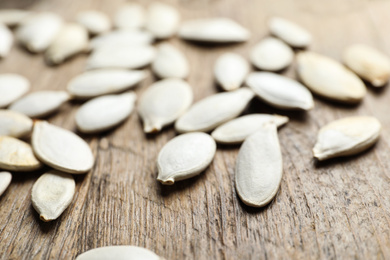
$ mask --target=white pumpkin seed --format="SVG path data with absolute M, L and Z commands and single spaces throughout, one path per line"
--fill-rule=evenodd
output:
M 35 153 L 38 158 L 48 165 L 58 170 L 70 173 L 78 174 L 88 172 L 92 167 L 94 163 L 94 157 L 90 148 L 86 142 L 74 133 L 67 130 L 51 124 L 45 121 L 37 121 L 34 125 L 32 136 L 32 145 Z
M 27 135 L 31 133 L 33 122 L 30 118 L 18 112 L 7 110 L 0 109 L 0 137 L 1 135 L 5 136 L 9 136 L 17 138 L 25 137 Z
M 164 39 L 168 38 L 172 36 L 176 33 L 180 20 L 180 14 L 176 9 L 169 5 L 162 3 L 158 2 L 154 2 L 148 7 L 146 23 L 146 29 L 152 33 L 156 38 L 160 39 Z
M 278 71 L 283 69 L 289 66 L 292 62 L 294 57 L 294 53 L 292 49 L 286 44 L 282 41 L 278 39 L 272 37 L 268 37 L 259 42 L 252 50 L 250 54 L 250 60 L 258 69 L 270 71 Z
M 96 97 L 102 95 L 118 93 L 126 90 L 133 87 L 147 77 L 147 73 L 144 71 L 135 71 L 120 69 L 101 69 L 99 70 L 89 71 L 81 74 L 72 79 L 68 84 L 67 89 L 71 95 L 75 96 L 76 98 L 85 99 Z
M 104 131 L 109 129 L 119 124 L 129 117 L 133 109 L 136 98 L 136 95 L 133 93 L 125 93 L 118 95 L 108 95 L 95 98 L 87 102 L 80 107 L 76 114 L 76 123 L 78 128 L 81 132 L 88 133 L 95 133 Z
M 88 59 L 86 69 L 112 68 L 116 68 L 135 69 L 147 66 L 149 64 L 152 62 L 155 56 L 155 51 L 154 47 L 150 46 L 118 46 L 114 48 L 109 46 L 96 49 Z
M 231 42 L 242 42 L 247 41 L 250 37 L 250 33 L 248 30 L 229 18 L 211 18 L 207 19 L 199 19 L 187 21 L 183 22 L 179 30 L 178 34 L 180 38 L 187 40 L 195 41 L 212 42 L 218 43 Z
M 184 114 L 176 121 L 175 126 L 176 131 L 180 133 L 198 131 L 207 132 L 212 130 L 216 127 L 240 115 L 254 96 L 254 93 L 248 88 L 241 88 L 234 91 L 216 94 L 205 98 L 196 103 Z
M 13 39 L 13 35 L 9 28 L 4 25 L 0 23 L 0 58 L 5 58 L 8 54 L 12 46 L 14 40 Z
M 172 45 L 167 43 L 163 43 L 158 46 L 156 57 L 152 63 L 151 67 L 154 73 L 160 78 L 186 78 L 189 73 L 189 66 L 188 62 L 186 58 L 182 52 Z
M 0 74 L 0 108 L 2 108 L 6 107 L 13 102 L 25 94 L 30 88 L 30 84 L 28 80 L 24 77 L 20 75 L 16 74 Z
M 37 169 L 41 167 L 41 164 L 34 155 L 30 145 L 24 142 L 12 137 L 6 136 L 0 136 L 0 169 L 12 171 L 32 171 Z
M 12 178 L 12 174 L 8 172 L 2 171 L 0 171 L 0 197 L 3 194 L 8 187 L 11 182 Z
M 123 260 L 165 260 L 161 257 L 160 257 L 153 252 L 147 249 L 141 247 L 133 246 L 109 246 L 103 247 L 93 249 L 85 252 L 78 256 L 75 260 L 108 260 L 110 259 Z
M 144 131 L 147 133 L 158 132 L 165 126 L 171 124 L 189 108 L 193 99 L 192 89 L 188 83 L 179 79 L 167 79 L 160 81 L 153 84 L 144 92 L 139 101 L 138 107 L 138 111 L 144 123 Z
M 251 88 L 260 99 L 272 106 L 282 109 L 294 109 L 309 110 L 314 107 L 314 103 L 313 98 L 309 90 L 305 86 L 294 80 L 284 76 L 269 72 L 255 72 L 250 74 L 246 80 L 246 84 Z
M 140 5 L 136 3 L 127 3 L 123 6 L 115 13 L 114 18 L 114 25 L 116 28 L 123 29 L 138 29 L 144 27 L 145 23 L 145 12 L 144 8 Z
M 53 170 L 40 176 L 33 186 L 31 196 L 33 206 L 40 216 L 40 219 L 45 222 L 48 222 L 57 219 L 65 210 L 70 204 L 73 198 L 75 191 L 75 183 L 74 179 L 72 175 Z
M 64 25 L 56 37 L 50 45 L 47 50 L 45 54 L 46 61 L 51 65 L 55 65 L 59 64 L 63 62 L 67 59 L 79 53 L 86 51 L 88 47 L 88 43 L 89 39 L 87 30 L 82 26 L 78 24 L 74 23 L 69 23 Z
M 254 207 L 262 207 L 266 205 L 274 198 L 278 191 L 281 183 L 283 170 L 282 157 L 277 132 L 276 125 L 272 123 L 263 126 L 263 129 L 255 133 L 247 138 L 242 145 L 239 151 L 236 163 L 235 176 L 235 182 L 237 193 L 240 198 L 246 205 Z
M 166 185 L 171 185 L 178 181 L 193 177 L 199 174 L 207 168 L 213 160 L 216 150 L 216 144 L 214 140 L 210 135 L 204 133 L 196 132 L 194 133 L 189 133 L 177 136 L 169 141 L 161 150 L 158 156 L 157 162 L 158 172 L 157 180 Z
M 290 21 L 283 18 L 278 17 L 274 17 L 269 20 L 269 27 L 271 34 L 281 39 L 288 44 L 293 47 L 298 48 L 306 48 L 312 42 L 312 37 L 310 33 L 306 30 L 300 26 Z
M 240 55 L 233 53 L 225 53 L 218 58 L 214 66 L 214 75 L 218 83 L 224 90 L 229 91 L 237 89 L 241 86 L 245 79 L 245 78 L 249 72 L 250 67 L 248 61 L 246 60 Z
M 98 11 L 92 10 L 88 10 L 90 11 L 85 11 L 81 12 L 77 15 L 76 22 L 85 27 L 88 32 L 92 35 L 96 35 L 101 34 L 107 32 L 111 29 L 111 23 L 109 18 L 105 13 Z
M 321 161 L 331 158 L 343 156 L 353 155 L 363 151 L 374 145 L 379 138 L 381 127 L 381 123 L 376 118 L 367 116 L 353 116 L 334 121 L 322 127 L 318 134 L 317 141 L 313 149 L 314 157 Z
M 223 124 L 214 130 L 211 135 L 218 143 L 227 144 L 237 144 L 241 143 L 249 136 L 263 129 L 264 124 L 273 123 L 278 127 L 279 127 L 285 124 L 289 121 L 288 117 L 279 115 L 259 114 L 251 114 L 244 116 L 240 117 L 227 122 Z
M 360 44 L 356 44 L 349 47 L 344 51 L 343 56 L 343 60 L 346 65 L 359 76 L 365 80 L 366 80 L 376 87 L 380 87 L 384 85 L 388 82 L 390 75 L 390 60 L 388 56 L 371 47 L 364 45 Z
M 306 86 L 313 92 L 326 98 L 345 103 L 356 103 L 362 100 L 366 93 L 366 88 L 363 82 L 353 73 L 338 62 L 325 56 L 312 52 L 305 51 L 297 54 L 297 72 L 299 77 Z
M 93 39 L 90 44 L 90 49 L 98 49 L 104 47 L 114 49 L 118 47 L 129 47 L 135 45 L 135 46 L 142 45 L 148 45 L 153 43 L 154 39 L 153 35 L 149 32 L 138 30 L 133 30 L 127 29 L 129 30 L 118 30 L 103 34 Z
M 16 37 L 19 42 L 26 47 L 29 51 L 34 52 L 43 52 L 52 42 L 60 31 L 63 24 L 62 18 L 56 14 L 48 12 L 31 15 L 27 17 L 18 28 L 16 32 Z
M 39 91 L 31 93 L 23 97 L 10 105 L 9 109 L 15 111 L 22 113 L 32 118 L 40 118 L 45 117 L 53 113 L 59 109 L 62 105 L 70 99 L 70 97 L 68 93 L 64 91 L 55 91 L 47 90 L 45 91 Z
M 33 13 L 31 12 L 26 10 L 18 9 L 3 9 L 1 10 L 0 11 L 0 23 L 4 24 L 10 27 L 13 27 L 18 25 L 25 19 L 30 15 Z

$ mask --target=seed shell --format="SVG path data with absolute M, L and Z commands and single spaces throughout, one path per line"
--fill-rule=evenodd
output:
M 269 27 L 271 34 L 281 39 L 288 44 L 293 47 L 298 48 L 305 48 L 311 44 L 312 38 L 311 34 L 306 30 L 300 26 L 286 19 L 278 17 L 274 17 L 269 20 Z
M 180 14 L 176 9 L 169 5 L 163 3 L 157 2 L 153 2 L 149 7 L 147 12 L 146 25 L 146 29 L 152 33 L 156 38 L 161 39 L 165 39 L 171 37 L 176 33 L 180 20 Z
M 0 197 L 3 194 L 8 187 L 11 182 L 12 178 L 12 174 L 8 172 L 2 171 L 0 171 Z
M 8 110 L 0 109 L 0 136 L 9 136 L 13 137 L 18 138 L 24 137 L 31 133 L 33 124 L 33 122 L 30 118 L 23 114 L 18 112 Z
M 187 60 L 183 53 L 178 49 L 172 45 L 167 43 L 163 43 L 158 46 L 157 51 L 156 57 L 152 63 L 151 67 L 154 73 L 160 78 L 186 78 L 189 73 L 189 65 Z
M 107 32 L 111 29 L 111 22 L 108 16 L 102 12 L 94 10 L 88 10 L 90 11 L 85 11 L 81 12 L 77 15 L 76 22 L 85 27 L 89 34 L 94 35 L 98 35 Z
M 30 84 L 28 80 L 24 77 L 20 75 L 16 74 L 0 74 L 0 108 L 2 108 L 6 107 L 13 102 L 25 94 L 30 88 Z
M 240 55 L 233 53 L 225 53 L 218 58 L 214 66 L 214 76 L 219 85 L 225 90 L 229 91 L 238 89 L 242 84 L 244 82 L 245 78 L 249 72 L 250 67 L 248 62 Z
M 5 58 L 8 54 L 11 48 L 14 41 L 12 32 L 4 25 L 0 23 L 0 58 Z
M 149 45 L 149 44 L 153 43 L 154 39 L 153 35 L 146 31 L 137 30 L 131 29 L 126 30 L 117 30 L 100 35 L 92 39 L 90 45 L 90 49 L 95 50 L 104 47 L 114 49 L 118 47 L 124 47 Z
M 146 16 L 144 8 L 140 5 L 136 3 L 125 3 L 127 4 L 123 6 L 115 13 L 114 18 L 114 26 L 119 29 L 139 29 L 145 26 L 145 17 Z
M 93 249 L 85 252 L 79 255 L 75 260 L 106 260 L 110 259 L 123 260 L 164 260 L 164 258 L 160 257 L 153 252 L 147 249 L 141 247 L 133 246 L 109 246 L 103 247 Z

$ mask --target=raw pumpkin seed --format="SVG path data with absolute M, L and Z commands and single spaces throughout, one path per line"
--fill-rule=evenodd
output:
M 76 114 L 76 123 L 78 128 L 81 132 L 88 133 L 95 133 L 104 131 L 109 129 L 119 124 L 125 120 L 131 113 L 133 109 L 136 98 L 136 95 L 133 93 L 125 93 L 118 95 L 108 95 L 95 98 L 82 105 Z
M 317 141 L 313 149 L 314 157 L 321 161 L 331 158 L 343 156 L 353 155 L 363 151 L 374 145 L 379 138 L 381 127 L 381 123 L 376 118 L 367 116 L 354 116 L 337 120 L 330 123 L 321 128 L 318 134 Z
M 70 131 L 51 124 L 45 121 L 37 121 L 34 125 L 32 136 L 32 145 L 35 153 L 38 158 L 48 165 L 58 170 L 70 173 L 81 174 L 89 171 L 92 167 L 94 163 L 94 158 L 91 150 L 87 143 L 77 135 Z
M 250 74 L 246 80 L 246 84 L 251 88 L 260 99 L 272 106 L 283 109 L 295 109 L 308 110 L 314 108 L 314 103 L 313 98 L 309 90 L 304 86 L 298 82 L 290 78 L 273 73 L 269 72 L 255 72 Z
M 305 51 L 297 54 L 297 72 L 299 77 L 306 86 L 313 92 L 326 98 L 345 103 L 356 103 L 362 100 L 366 93 L 366 88 L 363 82 L 353 73 L 338 62 L 325 56 L 312 52 Z
M 8 187 L 11 182 L 12 178 L 12 174 L 8 172 L 3 171 L 1 172 L 0 170 L 0 197 L 3 194 Z
M 22 113 L 32 118 L 40 118 L 45 117 L 53 113 L 59 109 L 62 105 L 70 99 L 70 97 L 68 93 L 64 91 L 55 91 L 47 90 L 45 91 L 39 91 L 31 93 L 23 97 L 10 105 L 9 109 L 15 111 Z
M 85 27 L 88 32 L 92 35 L 96 35 L 101 34 L 107 32 L 111 29 L 111 24 L 110 20 L 108 16 L 102 12 L 93 10 L 88 10 L 90 11 L 85 11 L 81 12 L 77 15 L 76 22 Z
M 33 122 L 30 118 L 18 112 L 7 110 L 0 109 L 0 136 L 9 136 L 17 138 L 25 137 L 27 135 L 31 133 Z
M 18 25 L 25 19 L 30 15 L 33 13 L 31 12 L 26 10 L 18 9 L 3 9 L 1 10 L 0 11 L 0 23 L 4 24 L 10 27 L 13 27 Z
M 257 132 L 262 130 L 265 124 L 272 123 L 276 124 L 277 128 L 285 124 L 289 121 L 288 117 L 279 115 L 259 114 L 250 114 L 234 119 L 223 124 L 214 130 L 211 135 L 218 143 L 227 144 L 237 144 L 241 143 L 249 136 Z
M 73 198 L 75 191 L 75 183 L 74 179 L 72 175 L 53 170 L 40 176 L 33 186 L 32 191 L 31 197 L 33 206 L 40 216 L 40 219 L 45 222 L 49 222 L 58 218 L 70 204 Z
M 216 150 L 216 144 L 214 140 L 210 135 L 204 133 L 196 132 L 194 133 L 189 133 L 177 136 L 168 142 L 161 150 L 158 156 L 157 162 L 158 172 L 157 180 L 166 185 L 171 185 L 178 181 L 190 178 L 199 174 L 207 168 L 213 160 Z
M 269 27 L 271 34 L 281 39 L 288 44 L 293 47 L 298 48 L 306 48 L 311 43 L 312 39 L 311 34 L 306 30 L 300 26 L 290 21 L 283 18 L 278 17 L 274 17 L 269 20 Z
M 278 39 L 272 37 L 268 37 L 259 42 L 252 50 L 250 54 L 250 60 L 258 69 L 270 71 L 278 71 L 283 69 L 287 67 L 292 63 L 294 55 L 293 50 L 286 44 L 282 41 Z
M 165 126 L 171 124 L 189 108 L 193 99 L 192 89 L 188 83 L 179 79 L 167 79 L 160 81 L 153 84 L 144 92 L 139 101 L 138 107 L 138 111 L 144 123 L 144 131 L 147 133 L 158 132 Z
M 163 3 L 157 2 L 153 2 L 148 8 L 146 22 L 146 29 L 152 33 L 156 38 L 160 39 L 164 39 L 168 38 L 172 36 L 176 33 L 180 20 L 180 14 L 176 9 L 169 5 Z
M 349 47 L 344 51 L 343 56 L 343 60 L 346 65 L 353 71 L 362 78 L 366 80 L 376 87 L 381 87 L 387 83 L 389 79 L 390 75 L 390 60 L 388 56 L 371 47 L 364 45 L 360 44 L 356 44 Z
M 24 142 L 12 137 L 6 136 L 0 136 L 0 169 L 12 171 L 32 171 L 37 169 L 42 166 L 40 162 L 35 157 L 30 145 Z
M 8 54 L 12 46 L 14 40 L 13 39 L 13 35 L 9 28 L 4 25 L 0 23 L 0 58 L 5 58 Z
M 180 133 L 199 131 L 206 132 L 213 130 L 216 127 L 240 115 L 254 96 L 254 93 L 248 88 L 241 88 L 234 91 L 216 94 L 208 97 L 195 103 L 191 108 L 176 121 L 175 126 L 176 131 Z
M 249 63 L 240 55 L 233 53 L 225 53 L 218 58 L 214 66 L 214 74 L 215 78 L 218 83 L 224 90 L 229 91 L 238 89 L 242 84 L 244 82 L 245 78 L 249 72 Z
M 282 178 L 283 168 L 281 151 L 277 134 L 277 129 L 275 124 L 271 123 L 263 126 L 263 129 L 255 133 L 247 138 L 242 145 L 239 151 L 236 163 L 235 176 L 235 183 L 237 192 L 239 197 L 246 205 L 254 207 L 262 207 L 266 205 L 274 198 L 278 191 Z
M 138 29 L 144 27 L 145 21 L 145 12 L 144 8 L 140 5 L 132 2 L 133 3 L 127 3 L 123 6 L 115 13 L 114 18 L 114 26 L 119 29 Z
M 25 94 L 30 88 L 30 84 L 28 80 L 24 77 L 20 75 L 16 74 L 0 74 L 0 108 L 2 108 L 6 107 L 13 102 Z
M 160 78 L 186 78 L 189 73 L 189 66 L 188 62 L 186 58 L 181 51 L 172 45 L 167 43 L 163 43 L 158 46 L 157 51 L 156 57 L 153 62 L 151 67 L 154 73 Z
M 127 30 L 118 30 L 103 34 L 92 39 L 90 45 L 90 49 L 98 49 L 104 47 L 113 49 L 119 47 L 125 47 L 143 45 L 147 45 L 151 44 L 154 40 L 154 38 L 152 34 L 148 32 L 139 30 L 133 30 L 129 29 Z
M 106 260 L 110 259 L 123 260 L 138 260 L 136 259 L 143 260 L 164 260 L 164 258 L 160 257 L 153 252 L 147 249 L 141 247 L 131 246 L 108 246 L 106 247 L 102 247 L 93 249 L 85 252 L 79 255 L 75 260 Z

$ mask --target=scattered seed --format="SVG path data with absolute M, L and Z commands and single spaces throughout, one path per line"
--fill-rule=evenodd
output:
M 179 37 L 186 40 L 206 42 L 224 43 L 225 42 L 242 42 L 247 41 L 250 37 L 250 33 L 248 30 L 229 18 L 211 18 L 207 19 L 200 19 L 185 21 L 181 26 L 178 33 Z
M 216 127 L 240 115 L 247 106 L 255 94 L 248 88 L 241 88 L 234 91 L 216 94 L 205 98 L 196 103 L 184 114 L 176 121 L 175 126 L 176 131 L 180 133 L 199 131 L 206 132 L 213 130 Z
M 166 185 L 171 185 L 178 181 L 193 177 L 199 174 L 207 168 L 213 160 L 216 150 L 216 144 L 214 140 L 210 135 L 204 133 L 196 132 L 194 133 L 189 133 L 177 136 L 169 141 L 161 150 L 158 156 L 157 162 L 158 172 L 157 180 Z
M 125 260 L 139 259 L 146 260 L 164 260 L 164 258 L 160 257 L 153 252 L 147 249 L 141 247 L 131 246 L 109 246 L 103 247 L 93 249 L 85 252 L 78 256 L 75 260 L 104 260 L 108 259 Z
M 282 157 L 278 138 L 276 125 L 272 123 L 263 126 L 263 129 L 255 133 L 247 138 L 242 145 L 239 151 L 236 163 L 235 176 L 235 183 L 237 192 L 240 198 L 246 205 L 254 207 L 262 207 L 268 204 L 275 196 L 278 192 L 282 177 L 283 170 Z
M 32 145 L 35 153 L 38 158 L 48 165 L 58 170 L 70 173 L 81 174 L 89 171 L 92 167 L 94 163 L 94 158 L 91 150 L 87 143 L 77 135 L 70 131 L 53 125 L 43 121 L 37 121 L 34 125 L 32 136 Z
M 8 187 L 11 182 L 12 178 L 12 174 L 8 172 L 3 171 L 1 172 L 0 173 L 0 197 L 3 194 Z
M 6 107 L 13 102 L 25 94 L 30 88 L 30 84 L 28 80 L 24 77 L 20 75 L 16 74 L 13 74 L 9 73 L 11 74 L 0 74 L 0 108 L 2 108 Z
M 8 54 L 12 46 L 14 40 L 13 39 L 13 35 L 9 28 L 4 25 L 0 23 L 0 58 L 5 58 Z
M 172 45 L 168 43 L 163 43 L 158 46 L 156 57 L 153 62 L 151 67 L 154 73 L 160 78 L 186 78 L 189 73 L 189 66 L 188 62 L 186 58 L 181 51 Z
M 343 56 L 343 60 L 346 65 L 353 71 L 362 78 L 366 80 L 376 87 L 381 87 L 387 83 L 389 79 L 390 75 L 390 60 L 388 56 L 371 47 L 364 45 L 360 44 L 356 44 L 349 47 L 344 51 Z
M 146 25 L 146 29 L 152 33 L 156 38 L 161 39 L 165 39 L 171 37 L 176 33 L 180 20 L 180 14 L 176 9 L 169 5 L 163 3 L 157 2 L 153 2 L 149 7 L 147 13 Z
M 6 136 L 0 136 L 0 169 L 12 171 L 32 171 L 38 169 L 43 165 L 39 162 L 34 155 L 30 145 L 24 142 L 12 137 Z
M 271 34 L 281 39 L 288 44 L 293 47 L 298 48 L 306 48 L 312 42 L 312 38 L 310 33 L 300 26 L 288 20 L 278 17 L 274 17 L 269 20 L 269 27 Z
M 123 29 L 139 29 L 145 26 L 145 12 L 144 8 L 140 5 L 136 3 L 125 3 L 127 4 L 123 6 L 115 13 L 114 18 L 114 25 L 116 28 Z
M 0 10 L 0 23 L 7 25 L 8 27 L 12 27 L 17 26 L 25 19 L 30 15 L 32 14 L 32 12 L 20 9 L 2 9 L 4 10 Z
M 129 117 L 133 109 L 136 98 L 136 95 L 133 93 L 125 93 L 118 95 L 108 95 L 95 98 L 82 105 L 76 114 L 76 123 L 79 130 L 84 133 L 95 133 L 104 131 L 109 129 L 119 124 Z
M 218 58 L 214 66 L 214 75 L 218 83 L 224 90 L 229 91 L 238 89 L 242 84 L 244 82 L 245 78 L 249 72 L 249 63 L 240 55 L 233 53 L 229 52 L 222 55 Z
M 253 72 L 246 78 L 246 83 L 255 93 L 260 99 L 272 106 L 282 109 L 294 109 L 309 110 L 314 107 L 314 103 L 313 98 L 309 90 L 305 86 L 294 80 L 284 76 L 269 72 Z
M 330 123 L 321 128 L 318 134 L 317 142 L 313 149 L 314 157 L 321 161 L 330 158 L 353 155 L 361 152 L 372 146 L 379 138 L 381 127 L 381 123 L 376 118 L 367 116 L 354 116 L 337 120 Z
M 133 30 L 127 29 L 129 30 L 118 30 L 103 34 L 97 37 L 93 38 L 90 44 L 90 49 L 98 49 L 104 47 L 114 49 L 118 47 L 127 47 L 135 45 L 135 46 L 142 45 L 148 45 L 154 42 L 154 37 L 151 33 L 144 31 L 137 30 Z
M 239 144 L 243 142 L 247 137 L 257 132 L 262 130 L 265 124 L 274 123 L 278 127 L 279 127 L 285 124 L 289 121 L 288 117 L 279 115 L 259 114 L 252 114 L 240 117 L 227 122 L 223 124 L 214 130 L 211 135 L 218 143 L 227 144 Z
M 272 37 L 268 37 L 259 42 L 252 50 L 250 54 L 250 60 L 258 69 L 270 71 L 279 71 L 287 67 L 291 64 L 293 60 L 294 54 L 291 48 L 281 40 Z
M 144 123 L 144 132 L 149 133 L 160 131 L 163 127 L 172 123 L 188 109 L 192 103 L 193 97 L 191 86 L 185 81 L 178 79 L 164 79 L 153 84 L 144 92 L 139 101 L 138 107 L 138 111 Z
M 31 133 L 33 122 L 30 118 L 18 112 L 7 110 L 0 109 L 0 136 L 9 136 L 13 137 L 18 138 L 24 137 Z
M 70 204 L 73 198 L 75 191 L 75 183 L 74 179 L 72 175 L 53 170 L 52 170 L 40 176 L 33 186 L 31 196 L 32 200 L 32 204 L 35 209 L 40 215 L 40 219 L 45 222 L 49 222 L 58 218 Z
M 9 109 L 15 111 L 22 113 L 32 118 L 40 118 L 45 117 L 55 112 L 66 102 L 71 98 L 68 93 L 64 91 L 55 91 L 47 90 L 45 91 L 39 91 L 31 93 L 23 97 L 10 105 Z
M 107 32 L 111 29 L 111 23 L 109 18 L 105 13 L 93 10 L 88 10 L 90 11 L 84 11 L 79 13 L 77 16 L 76 20 L 80 25 L 84 26 L 91 35 L 98 35 Z

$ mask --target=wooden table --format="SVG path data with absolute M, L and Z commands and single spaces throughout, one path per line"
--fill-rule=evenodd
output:
M 163 145 L 176 134 L 171 126 L 158 135 L 147 136 L 143 133 L 139 118 L 135 113 L 123 124 L 111 131 L 100 135 L 83 136 L 89 143 L 96 157 L 95 167 L 88 174 L 76 176 L 76 193 L 72 203 L 57 221 L 43 223 L 31 205 L 31 187 L 44 170 L 34 173 L 14 173 L 11 186 L 0 199 L 0 259 L 71 259 L 89 249 L 111 245 L 135 245 L 145 247 L 168 259 L 390 259 L 390 140 L 390 94 L 388 86 L 377 91 L 370 87 L 362 104 L 352 107 L 337 105 L 315 98 L 316 108 L 307 113 L 287 112 L 273 109 L 254 99 L 246 113 L 279 113 L 290 117 L 290 122 L 279 131 L 284 164 L 284 174 L 279 193 L 269 206 L 259 209 L 247 207 L 238 198 L 234 188 L 234 166 L 239 146 L 219 146 L 214 161 L 208 169 L 199 176 L 170 186 L 162 186 L 156 180 L 156 156 Z M 192 85 L 196 101 L 219 91 L 213 80 L 212 73 L 213 64 L 217 57 L 227 51 L 234 51 L 247 57 L 252 46 L 267 35 L 266 19 L 273 15 L 279 15 L 297 22 L 312 32 L 314 40 L 311 49 L 339 60 L 345 46 L 355 43 L 366 43 L 390 55 L 390 40 L 389 25 L 390 1 L 366 0 L 345 1 L 265 0 L 180 0 L 168 2 L 179 8 L 184 19 L 219 16 L 231 17 L 253 32 L 251 40 L 243 44 L 212 46 L 190 44 L 175 38 L 170 41 L 184 51 L 191 63 L 191 74 L 188 81 Z M 353 115 L 373 115 L 384 124 L 381 139 L 373 149 L 356 156 L 316 164 L 311 152 L 319 128 L 332 120 Z M 15 46 L 9 57 L 0 62 L 0 73 L 12 72 L 24 75 L 31 81 L 33 90 L 64 89 L 70 79 L 83 71 L 86 55 L 81 55 L 58 67 L 46 67 L 41 55 L 32 55 Z M 111 16 L 126 1 L 114 0 L 40 0 L 1 0 L 0 8 L 17 7 L 40 11 L 47 10 L 57 12 L 70 22 L 78 11 L 92 9 L 102 10 Z M 74 102 L 63 107 L 60 112 L 48 119 L 51 123 L 76 131 L 74 117 L 80 103 Z M 155 80 L 151 76 L 135 90 L 139 96 Z M 295 77 L 295 71 L 293 66 L 282 74 Z M 151 1 L 141 1 L 146 5 Z

